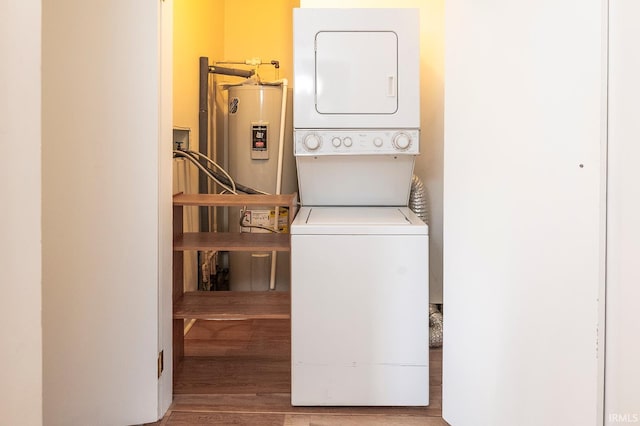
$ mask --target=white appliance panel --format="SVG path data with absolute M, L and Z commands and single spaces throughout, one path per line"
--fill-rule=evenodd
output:
M 306 365 L 301 365 L 292 370 L 292 406 L 428 406 L 428 367 L 424 366 L 371 365 L 367 367 L 348 365 L 333 367 L 320 363 L 314 366 Z M 296 389 L 307 383 L 314 383 L 318 385 L 306 389 L 309 393 Z M 328 388 L 325 383 L 338 384 Z M 393 390 L 393 394 L 389 394 L 389 390 Z
M 305 212 L 301 210 L 292 227 L 292 405 L 428 405 L 428 261 L 428 238 L 426 225 L 422 225 L 422 235 L 353 235 L 305 235 Z M 387 224 L 377 224 L 377 228 L 398 227 L 395 217 Z M 366 208 L 361 208 L 363 217 L 367 217 Z M 326 212 L 325 219 L 329 219 L 332 213 Z M 321 216 L 320 222 L 327 223 Z
M 366 129 L 397 128 L 420 128 L 419 33 L 419 9 L 357 9 L 305 8 L 294 10 L 294 128 L 362 128 Z
M 352 206 L 356 205 L 377 206 L 404 206 L 408 204 L 414 161 L 414 155 L 320 155 L 318 156 L 296 156 L 301 203 L 306 206 Z
M 323 31 L 316 34 L 316 82 L 315 86 L 316 96 L 316 111 L 321 114 L 394 114 L 397 110 L 397 36 L 394 32 L 384 31 Z M 380 61 L 381 56 L 387 60 Z
M 428 227 L 408 207 L 302 207 L 298 213 L 295 230 L 295 234 L 318 235 L 316 234 L 337 235 L 423 235 L 428 233 Z
M 386 208 L 382 207 L 378 208 L 373 207 L 366 209 L 366 213 L 363 215 L 363 209 L 356 207 L 346 207 L 341 209 L 329 208 L 317 208 L 311 209 L 306 223 L 310 225 L 328 226 L 335 225 L 351 226 L 364 224 L 367 225 L 384 225 L 393 227 L 400 225 L 407 225 L 411 222 L 402 212 L 399 208 Z
M 294 152 L 296 156 L 307 155 L 356 155 L 371 154 L 375 155 L 388 154 L 410 154 L 417 155 L 419 151 L 419 129 L 389 129 L 381 130 L 359 129 L 306 129 L 294 131 Z

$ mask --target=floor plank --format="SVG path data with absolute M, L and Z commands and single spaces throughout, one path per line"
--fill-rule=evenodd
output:
M 448 425 L 441 419 L 436 417 L 428 418 L 415 416 L 399 415 L 379 415 L 377 416 L 367 415 L 288 415 L 285 418 L 284 426 L 387 426 L 391 425 L 396 426 L 433 426 Z
M 412 415 L 426 417 L 441 416 L 441 397 L 431 401 L 430 405 L 426 407 L 341 407 L 337 406 L 321 407 L 293 407 L 290 403 L 290 393 L 285 393 L 251 394 L 223 394 L 175 395 L 172 407 L 173 411 L 198 411 L 251 412 L 305 414 L 328 414 L 343 415 L 350 414 L 373 415 Z
M 279 319 L 290 319 L 290 294 L 286 292 L 261 292 L 257 291 L 245 292 L 224 291 L 214 292 L 192 291 L 183 294 L 174 304 L 173 319 L 182 319 L 220 320 Z M 271 234 L 241 234 L 245 235 L 264 235 L 268 236 Z M 203 233 L 194 233 L 198 235 Z
M 290 324 L 288 320 L 273 320 L 269 321 L 196 321 L 195 325 L 186 336 L 185 356 L 250 356 L 258 354 L 265 356 L 280 356 L 286 359 L 290 357 Z
M 160 424 L 173 425 L 202 424 L 314 426 L 387 425 L 448 425 L 441 417 L 442 397 L 442 352 L 440 348 L 430 350 L 430 405 L 426 407 L 293 407 L 290 403 L 290 320 L 272 320 L 220 321 L 197 321 L 185 338 L 185 358 L 176 371 L 174 382 L 174 401 L 169 411 Z
M 179 412 L 172 412 L 169 417 L 167 425 L 174 426 L 185 425 L 183 426 L 202 425 L 215 425 L 220 426 L 233 425 L 270 426 L 283 426 L 285 420 L 285 416 L 281 414 L 258 414 L 236 413 L 201 413 Z

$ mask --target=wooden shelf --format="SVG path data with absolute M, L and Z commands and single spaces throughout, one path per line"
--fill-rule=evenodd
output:
M 175 372 L 179 363 L 184 357 L 184 319 L 217 320 L 290 319 L 290 294 L 283 292 L 230 292 L 226 291 L 214 292 L 184 292 L 184 252 L 188 250 L 217 251 L 244 251 L 248 252 L 265 251 L 290 251 L 290 234 L 286 233 L 195 232 L 184 232 L 184 206 L 222 207 L 229 206 L 276 206 L 289 208 L 288 219 L 290 226 L 296 214 L 298 205 L 297 194 L 273 195 L 194 194 L 186 194 L 180 193 L 173 196 L 173 298 L 174 313 L 173 326 L 173 364 Z
M 297 205 L 297 194 L 267 195 L 258 194 L 254 195 L 250 195 L 242 194 L 238 195 L 230 194 L 181 194 L 174 195 L 173 200 L 174 206 L 243 206 L 247 205 L 258 206 L 286 206 L 293 207 Z
M 174 319 L 226 320 L 271 319 L 290 319 L 290 293 L 270 291 L 260 292 L 246 292 L 222 291 L 220 292 L 185 292 L 183 296 L 174 303 Z
M 280 233 L 235 233 L 213 232 L 190 232 L 175 236 L 174 242 L 174 251 L 198 250 L 241 251 L 290 251 L 290 234 Z

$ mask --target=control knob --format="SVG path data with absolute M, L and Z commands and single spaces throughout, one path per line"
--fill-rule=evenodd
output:
M 342 142 L 340 138 L 336 137 L 335 136 L 332 140 L 332 145 L 337 148 L 338 147 L 340 146 Z
M 383 141 L 380 137 L 376 137 L 375 139 L 374 137 L 373 143 L 375 146 L 379 148 L 382 147 L 383 143 Z
M 319 136 L 315 134 L 310 134 L 305 136 L 303 143 L 304 147 L 309 151 L 314 151 L 318 149 L 319 148 L 321 144 L 321 140 Z
M 411 145 L 412 141 L 410 136 L 407 133 L 401 132 L 395 135 L 393 139 L 393 144 L 396 149 L 400 150 L 404 150 L 408 149 Z
M 345 137 L 343 141 L 343 142 L 346 147 L 351 147 L 353 143 L 351 137 Z

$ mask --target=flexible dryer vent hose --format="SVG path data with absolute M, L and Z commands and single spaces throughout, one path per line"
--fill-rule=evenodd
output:
M 413 175 L 412 179 L 410 195 L 409 200 L 409 208 L 426 224 L 428 224 L 428 206 L 425 187 L 422 181 L 417 175 Z
M 419 176 L 413 175 L 409 200 L 409 208 L 426 224 L 428 224 L 428 205 L 425 187 Z M 436 304 L 429 304 L 429 346 L 433 348 L 442 346 L 443 338 L 443 316 Z
M 438 309 L 437 305 L 433 304 L 429 304 L 429 347 L 433 348 L 437 347 L 441 347 L 443 342 L 443 315 Z

